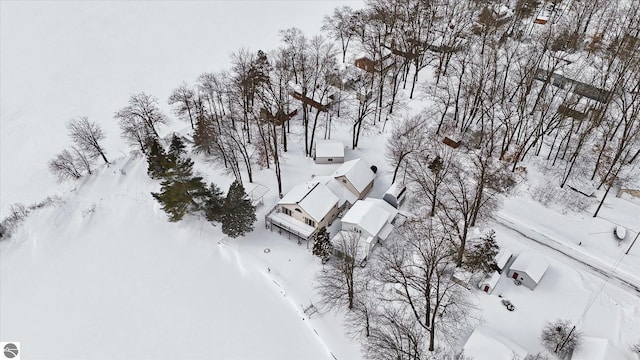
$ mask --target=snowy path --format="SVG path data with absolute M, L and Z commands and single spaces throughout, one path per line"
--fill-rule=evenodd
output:
M 614 270 L 612 265 L 604 262 L 598 259 L 570 248 L 561 242 L 530 228 L 527 228 L 515 220 L 499 215 L 496 220 L 496 225 L 510 232 L 519 234 L 522 238 L 527 239 L 529 244 L 533 244 L 536 248 L 564 262 L 571 262 L 579 268 L 584 269 L 604 280 L 610 283 L 614 283 L 619 287 L 634 295 L 640 295 L 640 279 L 629 274 L 621 273 L 619 269 Z

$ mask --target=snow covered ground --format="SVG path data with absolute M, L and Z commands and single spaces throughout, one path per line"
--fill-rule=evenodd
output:
M 113 156 L 121 155 L 125 147 L 112 114 L 126 105 L 130 96 L 143 91 L 158 98 L 161 108 L 170 114 L 167 100 L 171 91 L 185 81 L 192 82 L 202 73 L 226 70 L 230 65 L 229 55 L 241 48 L 270 50 L 280 46 L 279 30 L 296 26 L 309 36 L 319 33 L 323 16 L 331 13 L 336 6 L 363 7 L 363 0 L 247 1 L 93 1 L 89 2 L 67 1 L 0 1 L 0 161 L 2 168 L 0 175 L 0 216 L 4 217 L 10 203 L 34 203 L 57 191 L 54 179 L 47 171 L 46 162 L 68 145 L 64 123 L 71 118 L 84 115 L 101 124 L 107 132 L 106 149 Z
M 0 3 L 0 88 L 0 216 L 4 217 L 11 202 L 32 203 L 57 192 L 63 195 L 62 202 L 31 215 L 11 241 L 0 243 L 0 339 L 21 341 L 24 358 L 104 358 L 353 359 L 361 358 L 358 344 L 345 337 L 340 314 L 320 312 L 310 315 L 303 310 L 318 302 L 311 279 L 322 266 L 306 247 L 264 228 L 264 215 L 278 199 L 274 174 L 266 169 L 255 175 L 258 183 L 270 189 L 259 212 L 255 231 L 243 239 L 225 239 L 219 229 L 193 217 L 172 225 L 149 193 L 159 186 L 147 177 L 145 159 L 133 157 L 121 140 L 112 114 L 125 105 L 130 95 L 141 90 L 156 96 L 167 113 L 166 99 L 173 88 L 203 72 L 226 69 L 229 53 L 245 46 L 253 50 L 277 47 L 279 28 L 297 26 L 312 35 L 320 26 L 320 19 L 337 5 L 361 6 L 361 1 L 249 2 L 208 2 Z M 531 200 L 531 194 L 526 190 L 506 202 L 495 226 L 499 243 L 517 254 L 527 248 L 548 257 L 550 268 L 535 291 L 516 286 L 504 273 L 491 296 L 472 288 L 486 325 L 531 352 L 541 351 L 538 336 L 545 321 L 561 318 L 577 322 L 585 335 L 609 339 L 630 360 L 629 345 L 640 337 L 640 296 L 632 287 L 640 283 L 640 243 L 622 257 L 640 227 L 640 204 L 610 196 L 597 219 L 588 212 L 566 213 Z M 68 144 L 63 123 L 81 114 L 105 126 L 108 150 L 115 163 L 76 183 L 59 187 L 46 170 L 46 161 Z M 315 175 L 329 175 L 339 165 L 318 165 L 302 155 L 300 133 L 290 135 L 290 151 L 283 155 L 284 192 Z M 372 197 L 380 197 L 392 179 L 383 155 L 384 135 L 374 130 L 363 138 L 357 151 L 346 150 L 345 160 L 361 157 L 379 169 Z M 225 189 L 232 180 L 196 157 L 196 169 Z M 627 238 L 619 244 L 611 235 L 615 223 L 628 227 Z M 348 127 L 337 124 L 332 138 L 350 142 Z M 509 313 L 500 302 L 499 294 L 512 301 L 517 310 Z M 531 174 L 530 181 L 537 186 L 544 180 Z M 409 108 L 420 109 L 417 100 Z

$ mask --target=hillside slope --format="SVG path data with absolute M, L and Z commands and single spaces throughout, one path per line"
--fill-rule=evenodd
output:
M 24 358 L 198 358 L 329 359 L 330 354 L 283 295 L 263 277 L 264 269 L 259 270 L 246 256 L 241 263 L 232 247 L 218 242 L 222 237 L 219 229 L 194 219 L 177 224 L 168 223 L 164 214 L 149 193 L 158 186 L 147 177 L 144 157 L 121 160 L 86 180 L 61 203 L 32 215 L 10 241 L 0 244 L 0 305 L 2 338 L 21 341 Z

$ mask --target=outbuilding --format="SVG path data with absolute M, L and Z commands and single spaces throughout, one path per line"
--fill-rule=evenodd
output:
M 549 265 L 546 258 L 528 251 L 523 251 L 515 260 L 508 271 L 508 276 L 513 279 L 532 290 L 538 285 L 547 270 Z
M 479 282 L 478 286 L 480 290 L 489 294 L 493 291 L 497 284 L 500 278 L 500 274 L 498 272 L 494 272 L 489 275 L 485 277 L 482 281 Z
M 398 208 L 403 202 L 406 196 L 406 190 L 407 192 L 406 186 L 400 183 L 392 183 L 388 190 L 387 190 L 383 196 L 383 200 L 384 200 L 395 208 Z
M 344 145 L 342 142 L 333 140 L 317 140 L 315 147 L 314 159 L 317 164 L 336 163 L 344 163 Z

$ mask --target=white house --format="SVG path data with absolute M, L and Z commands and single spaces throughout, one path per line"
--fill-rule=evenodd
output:
M 379 240 L 386 240 L 389 236 L 393 229 L 392 223 L 398 211 L 385 202 L 379 199 L 368 198 L 364 200 L 358 200 L 341 219 L 342 225 L 342 230 L 351 231 L 355 231 L 359 233 L 364 237 L 373 237 L 375 242 Z
M 315 146 L 314 159 L 317 164 L 334 163 L 344 163 L 344 145 L 342 142 L 333 140 L 317 140 Z
M 482 326 L 475 329 L 463 347 L 463 354 L 475 360 L 513 360 L 515 355 L 519 359 L 524 359 L 528 355 L 527 351 L 517 344 L 491 329 Z
M 339 198 L 322 183 L 315 181 L 310 181 L 296 186 L 281 199 L 278 202 L 275 209 L 270 213 L 266 217 L 267 226 L 275 226 L 297 236 L 307 241 L 314 234 L 317 229 L 330 224 L 336 219 L 339 213 Z
M 527 287 L 533 290 L 539 283 L 547 270 L 549 265 L 545 257 L 527 251 L 523 251 L 515 260 L 508 271 L 508 276 L 520 282 Z
M 336 195 L 339 199 L 339 207 L 341 211 L 345 209 L 349 209 L 358 199 L 357 195 L 352 192 L 343 182 L 336 179 L 332 176 L 316 176 L 313 181 L 317 181 L 323 184 Z
M 489 275 L 479 282 L 478 286 L 480 290 L 489 294 L 493 291 L 497 284 L 500 278 L 500 274 L 498 272 L 494 272 Z
M 353 240 L 357 242 L 358 261 L 362 261 L 367 259 L 373 249 L 379 241 L 388 239 L 394 228 L 392 223 L 397 214 L 397 210 L 381 199 L 376 199 L 368 198 L 364 200 L 358 200 L 341 219 L 342 229 L 332 240 L 334 246 L 340 246 L 340 242 Z
M 373 188 L 375 174 L 365 162 L 360 157 L 359 159 L 351 160 L 344 163 L 332 174 L 332 177 L 339 181 L 353 193 L 359 199 L 364 199 Z
M 570 360 L 604 360 L 621 359 L 619 360 L 628 359 L 619 350 L 606 339 L 602 338 L 588 337 L 582 337 L 581 346 L 574 350 Z

